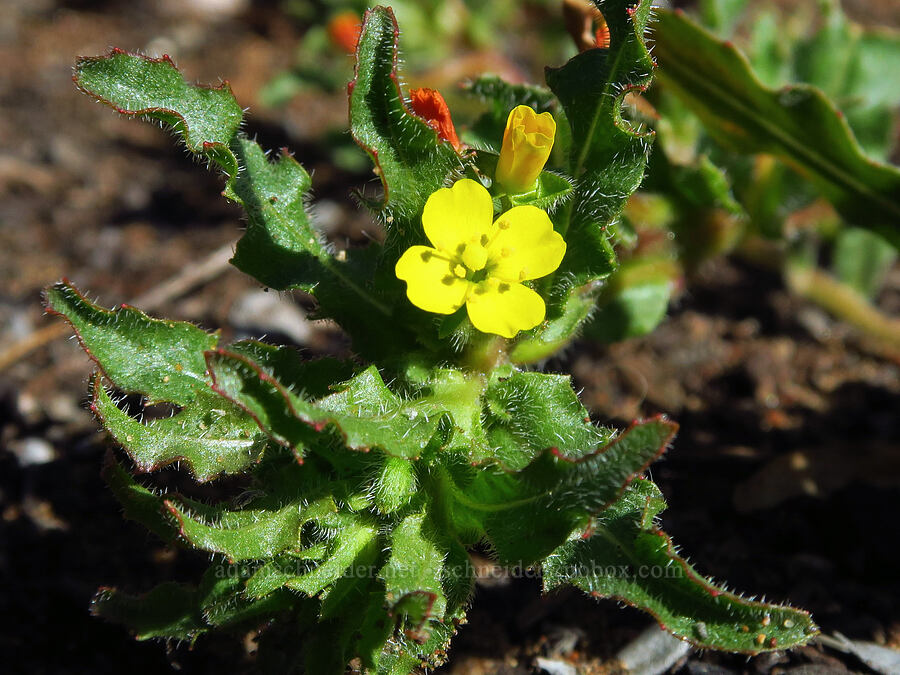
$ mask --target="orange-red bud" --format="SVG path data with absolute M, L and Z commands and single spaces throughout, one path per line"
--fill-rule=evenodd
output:
M 348 10 L 334 15 L 329 22 L 327 28 L 328 35 L 332 43 L 336 46 L 351 54 L 355 53 L 362 27 L 360 18 L 355 12 Z
M 446 102 L 440 93 L 436 90 L 428 88 L 420 88 L 410 90 L 411 107 L 414 113 L 425 120 L 438 134 L 441 138 L 449 142 L 458 153 L 462 147 L 451 118 L 450 112 Z

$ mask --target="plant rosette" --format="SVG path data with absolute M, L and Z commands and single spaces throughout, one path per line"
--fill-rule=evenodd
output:
M 469 87 L 490 109 L 471 127 L 500 147 L 499 154 L 457 132 L 434 92 L 405 97 L 397 73 L 398 29 L 391 10 L 377 6 L 366 14 L 356 48 L 356 74 L 349 87 L 350 131 L 371 158 L 383 188 L 380 199 L 360 199 L 385 230 L 385 241 L 335 257 L 306 212 L 311 177 L 287 152 L 273 159 L 240 130 L 243 112 L 226 84 L 209 89 L 188 84 L 168 58 L 152 59 L 119 51 L 77 61 L 74 81 L 83 92 L 125 114 L 171 125 L 190 151 L 223 170 L 226 197 L 244 207 L 248 223 L 231 263 L 271 289 L 303 289 L 316 299 L 318 316 L 336 321 L 352 339 L 355 358 L 305 360 L 295 348 L 250 341 L 230 343 L 189 323 L 155 319 L 130 306 L 105 311 L 65 281 L 46 290 L 46 307 L 69 321 L 98 370 L 92 382 L 92 410 L 124 454 L 110 454 L 102 473 L 126 513 L 166 542 L 211 554 L 210 568 L 197 585 L 165 583 L 139 597 L 107 587 L 94 598 L 94 614 L 127 625 L 138 638 L 192 642 L 210 630 L 260 631 L 260 663 L 276 663 L 280 672 L 343 673 L 351 660 L 372 673 L 407 673 L 441 664 L 472 599 L 475 575 L 468 551 L 487 546 L 501 566 L 540 569 L 546 590 L 572 584 L 593 596 L 614 598 L 645 610 L 673 633 L 699 647 L 753 653 L 805 643 L 817 630 L 805 611 L 745 599 L 706 580 L 684 560 L 658 524 L 664 497 L 643 472 L 670 446 L 677 425 L 660 417 L 636 422 L 622 432 L 593 423 L 566 376 L 526 369 L 524 364 L 546 358 L 568 343 L 590 314 L 599 289 L 618 263 L 610 241 L 626 198 L 639 185 L 652 136 L 621 122 L 621 96 L 648 83 L 654 68 L 644 42 L 651 2 L 601 4 L 611 36 L 608 47 L 585 51 L 547 74 L 549 89 L 486 79 Z M 201 482 L 246 474 L 243 493 L 209 504 L 166 491 L 134 476 L 174 464 Z M 166 402 L 176 411 L 168 419 L 144 419 L 117 406 L 116 392 L 139 394 L 147 404 Z

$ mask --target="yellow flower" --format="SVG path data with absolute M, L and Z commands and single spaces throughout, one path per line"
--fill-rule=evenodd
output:
M 527 192 L 533 189 L 535 183 L 548 159 L 554 141 L 556 126 L 553 116 L 547 111 L 539 115 L 529 106 L 519 105 L 510 112 L 505 129 L 495 177 L 500 186 L 512 194 Z
M 407 282 L 407 295 L 412 303 L 423 310 L 440 314 L 451 314 L 465 304 L 470 321 L 478 330 L 510 338 L 543 322 L 546 305 L 539 294 L 520 282 L 542 277 L 552 272 L 560 265 L 566 249 L 565 241 L 555 230 L 546 212 L 534 206 L 517 206 L 502 214 L 494 222 L 492 197 L 482 185 L 470 179 L 461 179 L 450 188 L 439 189 L 427 199 L 422 218 L 424 231 L 432 246 L 412 246 L 404 252 L 395 267 L 396 277 Z

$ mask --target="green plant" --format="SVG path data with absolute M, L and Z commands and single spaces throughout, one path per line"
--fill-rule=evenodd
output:
M 248 340 L 229 344 L 191 324 L 150 318 L 135 308 L 101 309 L 66 281 L 47 289 L 47 308 L 65 317 L 99 370 L 92 380 L 92 409 L 140 474 L 176 463 L 202 482 L 233 474 L 246 475 L 243 492 L 211 505 L 144 485 L 111 453 L 103 474 L 130 519 L 140 522 L 165 541 L 214 554 L 209 570 L 197 586 L 167 583 L 140 597 L 105 588 L 94 599 L 94 614 L 126 624 L 142 639 L 194 640 L 209 630 L 262 627 L 261 658 L 280 672 L 340 673 L 352 659 L 374 673 L 404 673 L 440 663 L 471 598 L 475 573 L 467 551 L 484 545 L 504 567 L 541 569 L 546 590 L 571 584 L 594 596 L 615 598 L 650 612 L 668 630 L 698 646 L 750 653 L 802 644 L 818 631 L 807 612 L 745 599 L 701 577 L 679 554 L 657 520 L 666 503 L 644 471 L 670 444 L 677 426 L 662 417 L 636 422 L 623 432 L 593 424 L 566 377 L 524 368 L 566 346 L 590 314 L 603 282 L 617 266 L 613 242 L 627 235 L 616 225 L 626 200 L 641 182 L 653 134 L 622 119 L 622 98 L 647 86 L 654 68 L 644 41 L 651 4 L 609 0 L 602 7 L 612 35 L 609 48 L 586 51 L 546 74 L 550 90 L 487 79 L 471 87 L 493 107 L 478 124 L 482 148 L 458 151 L 408 106 L 397 80 L 397 25 L 389 8 L 369 11 L 358 45 L 356 75 L 349 88 L 351 133 L 372 159 L 384 189 L 380 199 L 359 198 L 385 228 L 385 241 L 335 256 L 311 224 L 305 206 L 311 178 L 287 152 L 273 160 L 240 130 L 242 113 L 226 84 L 214 89 L 188 85 L 169 59 L 148 59 L 118 50 L 77 62 L 75 82 L 85 93 L 124 114 L 162 121 L 180 136 L 189 150 L 224 171 L 227 197 L 245 207 L 248 228 L 236 247 L 233 264 L 272 289 L 302 289 L 315 297 L 319 316 L 336 320 L 351 338 L 356 359 L 306 361 L 293 349 Z M 515 232 L 514 212 L 553 225 L 535 227 L 560 255 L 538 272 L 517 277 L 535 315 L 512 317 L 514 338 L 471 312 L 471 296 L 494 284 L 496 308 L 503 309 L 505 249 L 483 238 L 445 252 L 423 213 L 462 188 L 487 197 L 487 228 L 507 231 L 493 215 L 503 212 Z M 492 180 L 503 130 L 494 105 L 507 111 L 519 103 L 548 109 L 559 122 L 551 165 L 522 193 L 503 192 Z M 398 279 L 410 250 L 427 265 L 447 253 L 448 275 L 422 282 L 460 284 L 460 297 L 434 308 Z M 116 404 L 116 389 L 173 406 L 171 418 L 143 420 Z

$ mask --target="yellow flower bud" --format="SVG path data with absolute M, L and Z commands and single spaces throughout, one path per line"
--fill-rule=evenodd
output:
M 538 115 L 530 106 L 519 105 L 510 112 L 505 129 L 495 177 L 501 188 L 512 194 L 518 194 L 532 190 L 551 152 L 556 130 L 555 120 L 548 111 Z

